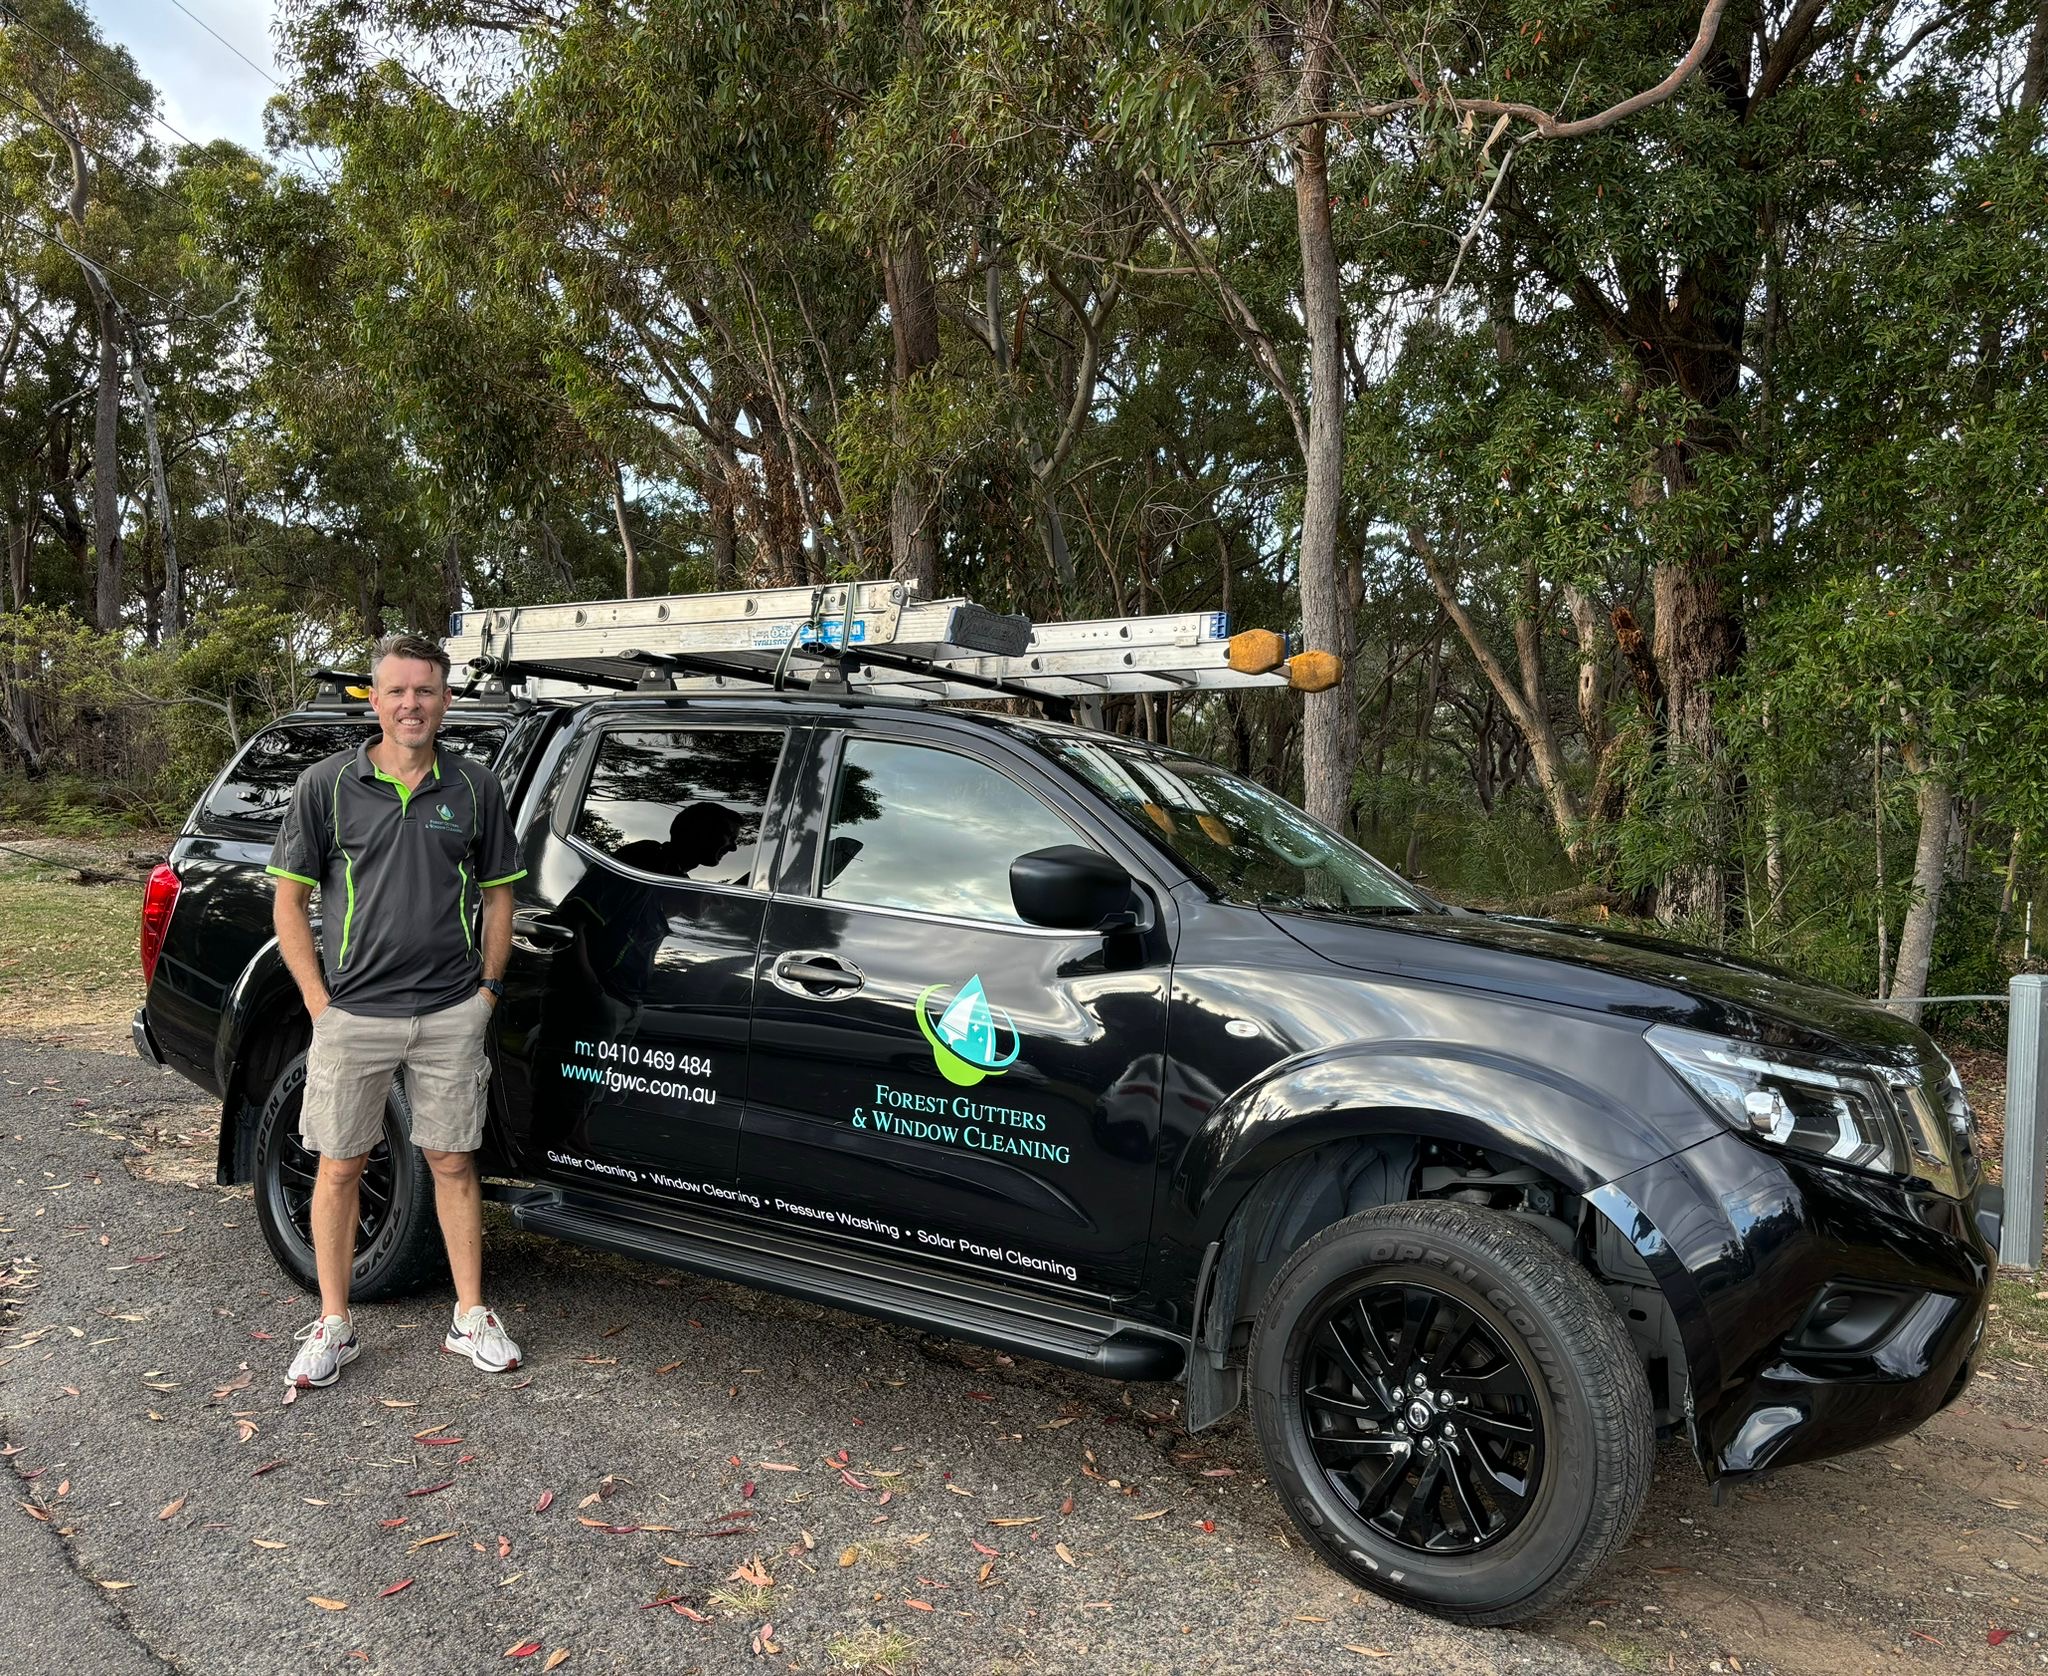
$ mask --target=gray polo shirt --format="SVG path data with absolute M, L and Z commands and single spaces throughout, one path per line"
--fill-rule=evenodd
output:
M 321 889 L 322 953 L 330 999 L 348 1012 L 371 1016 L 413 1016 L 455 1005 L 476 993 L 482 974 L 479 919 L 482 890 L 523 878 L 500 788 L 491 771 L 442 743 L 426 776 L 413 791 L 372 764 L 367 743 L 314 764 L 297 781 L 267 872 Z

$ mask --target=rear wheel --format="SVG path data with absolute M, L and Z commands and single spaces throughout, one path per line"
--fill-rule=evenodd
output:
M 409 1138 L 409 1114 L 402 1085 L 394 1080 L 386 1105 L 383 1134 L 367 1158 L 362 1178 L 351 1298 L 366 1302 L 419 1290 L 445 1271 L 429 1167 Z M 311 1199 L 319 1157 L 304 1146 L 298 1127 L 307 1064 L 302 1054 L 286 1065 L 272 1086 L 256 1121 L 254 1197 L 259 1227 L 277 1260 L 302 1288 L 318 1293 L 318 1282 L 310 1225 Z
M 1503 1214 L 1435 1201 L 1380 1207 L 1334 1223 L 1292 1256 L 1273 1283 L 1256 1324 L 1249 1357 L 1254 1421 L 1277 1489 L 1302 1532 L 1341 1569 L 1382 1593 L 1464 1623 L 1507 1623 L 1528 1617 L 1579 1588 L 1631 1529 L 1648 1488 L 1654 1433 L 1648 1387 L 1626 1331 L 1591 1278 L 1541 1233 Z

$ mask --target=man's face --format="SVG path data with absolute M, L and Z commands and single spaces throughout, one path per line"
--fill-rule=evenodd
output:
M 371 702 L 387 740 L 408 748 L 429 744 L 437 732 L 450 702 L 450 693 L 437 666 L 426 660 L 393 655 L 385 657 L 375 671 Z

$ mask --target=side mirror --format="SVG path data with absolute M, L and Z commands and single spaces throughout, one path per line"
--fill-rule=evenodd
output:
M 1028 853 L 1012 861 L 1009 874 L 1013 905 L 1026 922 L 1051 928 L 1110 933 L 1135 926 L 1132 880 L 1122 867 L 1096 850 L 1066 844 Z

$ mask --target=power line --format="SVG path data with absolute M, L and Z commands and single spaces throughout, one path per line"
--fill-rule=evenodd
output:
M 204 145 L 159 114 L 134 102 L 132 95 L 121 89 L 96 70 L 79 59 L 76 54 L 29 22 L 15 7 L 0 0 L 0 10 L 17 26 L 24 29 L 70 61 L 77 71 L 87 76 L 119 98 L 132 114 L 159 124 L 196 149 L 205 149 Z
M 273 86 L 282 87 L 275 76 L 248 56 L 195 13 L 180 0 L 171 0 L 171 4 L 253 69 L 270 81 Z

